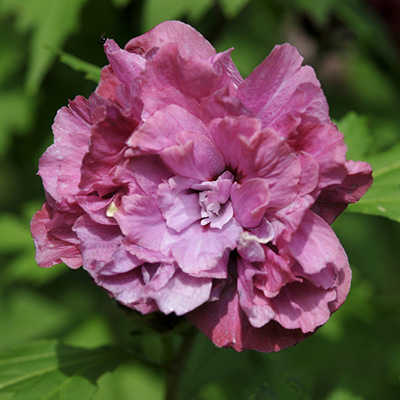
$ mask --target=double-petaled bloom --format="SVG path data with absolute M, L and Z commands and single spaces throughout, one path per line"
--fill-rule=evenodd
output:
M 343 136 L 329 119 L 328 106 L 312 67 L 302 66 L 302 58 L 294 47 L 287 45 L 277 46 L 247 79 L 243 79 L 231 60 L 230 51 L 219 53 L 193 28 L 180 22 L 164 22 L 147 33 L 128 42 L 123 50 L 109 38 L 103 45 L 110 64 L 103 68 L 100 83 L 88 100 L 79 96 L 58 112 L 53 126 L 54 144 L 42 155 L 39 168 L 47 198 L 43 208 L 35 214 L 31 227 L 37 250 L 36 261 L 45 268 L 63 262 L 72 268 L 84 267 L 99 286 L 124 305 L 145 314 L 156 311 L 184 315 L 217 345 L 242 350 L 277 351 L 300 341 L 325 323 L 346 298 L 350 285 L 351 273 L 346 255 L 330 225 L 348 204 L 358 201 L 372 183 L 369 164 L 346 160 Z

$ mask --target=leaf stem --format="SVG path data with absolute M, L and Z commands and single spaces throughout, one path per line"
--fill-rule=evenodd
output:
M 189 355 L 194 343 L 197 331 L 193 326 L 192 329 L 186 332 L 182 339 L 179 349 L 175 357 L 173 355 L 173 349 L 171 339 L 169 336 L 164 337 L 164 345 L 167 362 L 165 367 L 166 373 L 166 387 L 165 400 L 178 400 L 178 394 L 179 384 Z

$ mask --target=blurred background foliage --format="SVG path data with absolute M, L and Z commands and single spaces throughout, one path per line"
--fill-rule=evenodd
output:
M 93 78 L 107 61 L 98 42 L 103 33 L 121 45 L 166 19 L 180 19 L 193 25 L 220 51 L 234 46 L 233 58 L 243 76 L 247 76 L 267 55 L 275 44 L 289 42 L 297 47 L 307 63 L 314 67 L 330 104 L 331 114 L 345 133 L 351 157 L 374 160 L 378 164 L 390 157 L 395 165 L 400 160 L 400 62 L 400 2 L 396 0 L 196 0 L 0 0 L 0 314 L 0 349 L 38 339 L 59 338 L 66 344 L 88 348 L 115 343 L 129 343 L 157 361 L 160 344 L 155 336 L 131 335 L 137 326 L 94 284 L 83 270 L 73 271 L 62 265 L 45 270 L 35 265 L 33 244 L 29 231 L 29 220 L 45 199 L 40 179 L 36 175 L 38 158 L 52 141 L 51 125 L 57 110 L 80 93 L 87 97 L 96 88 Z M 348 254 L 354 275 L 352 288 L 347 302 L 315 335 L 296 346 L 276 354 L 261 354 L 251 351 L 238 354 L 230 349 L 218 349 L 201 334 L 185 371 L 182 387 L 182 399 L 205 400 L 249 399 L 322 399 L 333 400 L 398 399 L 400 394 L 400 225 L 392 220 L 355 213 L 366 211 L 361 206 L 352 206 L 335 222 L 334 227 Z M 162 399 L 163 374 L 132 360 L 100 378 L 96 400 L 115 399 Z M 78 58 L 91 64 L 92 80 L 84 78 Z M 392 204 L 394 220 L 400 221 L 399 202 Z M 397 191 L 400 186 L 400 169 L 394 169 L 397 179 Z M 0 400 L 12 398 L 0 391 Z

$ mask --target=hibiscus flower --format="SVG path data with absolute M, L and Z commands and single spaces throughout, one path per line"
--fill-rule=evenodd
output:
M 343 136 L 330 120 L 327 102 L 312 68 L 301 64 L 303 60 L 295 48 L 287 44 L 276 47 L 248 78 L 243 79 L 231 59 L 231 49 L 219 54 L 193 27 L 171 20 L 130 41 L 123 50 L 111 39 L 105 40 L 104 49 L 110 64 L 103 68 L 100 83 L 88 100 L 79 96 L 58 112 L 53 126 L 54 142 L 40 159 L 39 171 L 46 193 L 46 202 L 33 218 L 31 228 L 37 251 L 37 264 L 47 267 L 63 262 L 72 268 L 84 267 L 96 282 L 120 303 L 143 314 L 154 312 L 184 316 L 219 346 L 270 352 L 294 345 L 323 325 L 345 300 L 350 287 L 351 273 L 346 255 L 330 225 L 348 204 L 358 201 L 372 183 L 370 166 L 363 162 L 346 161 Z

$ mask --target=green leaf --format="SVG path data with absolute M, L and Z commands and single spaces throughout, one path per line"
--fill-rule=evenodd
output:
M 44 46 L 49 45 L 55 47 L 60 48 L 71 33 L 77 29 L 80 11 L 87 0 L 69 0 L 65 1 L 43 0 L 22 0 L 14 1 L 6 0 L 4 4 L 0 7 L 0 12 L 4 14 L 15 14 L 16 18 L 17 29 L 23 33 L 30 32 L 29 60 L 26 81 L 26 87 L 28 94 L 32 95 L 36 93 L 44 76 L 54 59 L 54 55 L 46 50 Z
M 381 216 L 389 218 L 400 223 L 400 143 L 386 151 L 369 157 L 365 160 L 370 163 L 373 169 L 374 182 L 372 186 L 359 202 L 349 207 L 349 211 Z
M 61 344 L 57 341 L 53 340 L 17 346 L 6 352 L 0 354 L 0 391 L 15 393 L 11 400 L 54 400 L 58 399 L 69 400 L 79 399 L 83 400 L 92 398 L 97 389 L 96 383 L 99 377 L 106 372 L 111 370 L 126 357 L 126 350 L 119 347 L 103 347 L 91 350 L 73 347 Z
M 49 46 L 48 49 L 52 52 L 58 55 L 60 59 L 60 61 L 77 71 L 84 72 L 85 74 L 85 78 L 94 82 L 97 83 L 100 81 L 101 68 L 97 66 L 80 59 L 74 56 L 59 49 L 55 48 Z
M 326 399 L 327 400 L 364 400 L 364 397 L 357 395 L 354 394 L 350 391 L 346 389 L 340 388 L 335 388 L 329 395 Z
M 367 118 L 363 116 L 359 116 L 354 112 L 348 112 L 337 124 L 339 129 L 344 135 L 345 142 L 348 148 L 347 155 L 347 159 L 358 160 L 364 159 L 371 145 L 371 138 L 367 124 Z

